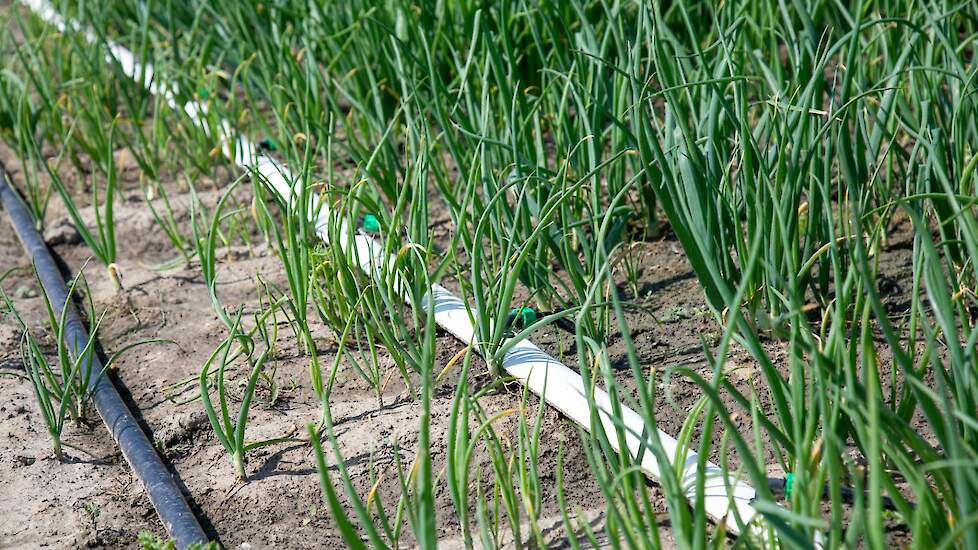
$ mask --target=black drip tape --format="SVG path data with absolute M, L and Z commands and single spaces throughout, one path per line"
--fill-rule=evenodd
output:
M 155 449 L 124 402 L 109 376 L 98 376 L 104 368 L 96 354 L 91 354 L 90 367 L 81 371 L 90 373 L 88 384 L 93 387 L 92 400 L 98 412 L 131 468 L 144 487 L 167 532 L 179 548 L 183 549 L 193 544 L 206 544 L 208 539 L 175 480 L 161 460 Z M 20 197 L 7 182 L 4 171 L 0 167 L 0 201 L 25 251 L 35 266 L 41 283 L 53 306 L 68 308 L 66 315 L 65 340 L 72 354 L 78 354 L 90 339 L 86 326 L 80 319 L 74 306 L 68 299 L 65 282 L 43 239 L 34 226 L 34 221 Z

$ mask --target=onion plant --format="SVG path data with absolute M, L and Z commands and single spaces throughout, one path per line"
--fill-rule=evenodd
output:
M 542 493 L 544 489 L 540 479 L 539 456 L 545 402 L 538 402 L 535 412 L 531 412 L 528 403 L 529 391 L 524 388 L 521 405 L 518 409 L 509 409 L 489 414 L 478 400 L 493 389 L 492 385 L 470 393 L 469 379 L 471 363 L 473 358 L 472 349 L 467 348 L 457 385 L 446 439 L 447 447 L 446 481 L 460 521 L 465 548 L 472 548 L 477 537 L 472 534 L 472 519 L 479 527 L 477 534 L 482 547 L 498 547 L 507 532 L 512 535 L 514 544 L 520 546 L 526 541 L 543 547 L 547 544 L 538 521 L 542 512 Z M 487 451 L 493 474 L 486 483 L 479 479 L 478 471 L 474 472 L 473 458 L 482 450 Z M 505 418 L 514 415 L 517 419 L 515 444 L 499 431 L 498 426 Z M 523 525 L 525 519 L 531 532 L 525 537 Z M 475 500 L 475 518 L 470 518 L 470 509 Z M 474 500 L 472 494 L 473 474 L 476 491 Z M 498 513 L 501 508 L 506 520 Z
M 55 166 L 46 165 L 49 178 L 64 204 L 75 227 L 96 258 L 105 266 L 117 292 L 123 289 L 121 275 L 116 264 L 117 252 L 117 244 L 115 236 L 114 204 L 118 197 L 117 185 L 119 176 L 115 156 L 115 144 L 116 122 L 112 121 L 109 125 L 108 131 L 103 133 L 96 131 L 88 137 L 93 140 L 97 139 L 100 163 L 99 170 L 93 172 L 91 180 L 91 200 L 93 205 L 94 223 L 90 225 L 81 214 L 81 206 L 74 197 L 73 192 L 62 178 Z M 104 189 L 100 190 L 99 173 L 105 178 Z
M 323 320 L 333 325 L 344 319 L 353 320 L 355 353 L 347 356 L 377 391 L 378 399 L 382 404 L 383 373 L 378 369 L 375 345 L 380 344 L 388 351 L 410 394 L 414 394 L 416 376 L 431 367 L 426 365 L 432 344 L 425 327 L 429 313 L 425 305 L 430 286 L 429 265 L 435 261 L 428 228 L 427 203 L 416 198 L 423 196 L 428 175 L 425 153 L 421 152 L 416 163 L 408 169 L 406 184 L 401 187 L 391 210 L 369 187 L 370 180 L 364 176 L 351 189 L 329 194 L 340 198 L 332 203 L 324 235 L 332 246 L 324 253 L 319 266 L 316 306 Z M 411 148 L 420 146 L 420 140 L 412 140 Z M 376 220 L 376 228 L 362 220 Z M 369 164 L 360 173 L 366 175 Z
M 326 395 L 316 343 L 313 337 L 308 314 L 312 290 L 313 263 L 311 246 L 315 235 L 314 221 L 318 213 L 316 191 L 313 187 L 310 169 L 312 158 L 307 142 L 304 153 L 304 163 L 296 181 L 287 181 L 291 191 L 289 196 L 281 196 L 256 169 L 252 175 L 252 188 L 255 198 L 256 212 L 262 226 L 268 228 L 285 272 L 290 296 L 288 308 L 297 333 L 309 357 L 310 378 L 314 392 L 320 400 L 325 400 Z M 266 202 L 266 198 L 276 203 L 283 216 L 284 227 L 280 227 L 272 215 Z
M 82 270 L 69 282 L 67 295 L 69 302 L 80 294 L 85 296 L 88 338 L 83 341 L 75 340 L 74 345 L 82 345 L 81 349 L 73 351 L 66 335 L 70 304 L 53 304 L 38 279 L 36 282 L 41 291 L 46 314 L 46 327 L 55 344 L 55 362 L 50 359 L 32 328 L 28 326 L 19 313 L 12 299 L 0 288 L 0 296 L 3 300 L 6 312 L 18 325 L 22 333 L 20 345 L 21 357 L 27 377 L 30 381 L 47 431 L 52 441 L 53 453 L 59 461 L 63 460 L 63 446 L 72 447 L 63 439 L 68 419 L 77 424 L 84 419 L 87 405 L 100 380 L 124 352 L 142 345 L 167 341 L 160 339 L 149 339 L 137 341 L 124 346 L 112 354 L 104 363 L 100 373 L 93 370 L 93 359 L 96 352 L 96 336 L 105 314 L 97 315 Z
M 230 331 L 234 324 L 225 307 L 220 301 L 217 291 L 217 257 L 219 244 L 228 244 L 222 233 L 222 223 L 235 213 L 226 211 L 229 204 L 234 200 L 232 195 L 243 178 L 236 178 L 221 194 L 212 211 L 208 213 L 195 191 L 193 185 L 189 185 L 191 217 L 190 227 L 196 256 L 200 263 L 200 268 L 209 293 L 211 304 L 218 317 Z
M 254 441 L 245 440 L 246 431 L 251 404 L 259 381 L 274 349 L 267 323 L 268 316 L 279 306 L 273 305 L 255 316 L 255 329 L 261 337 L 261 350 L 250 334 L 242 330 L 241 323 L 242 312 L 240 307 L 232 318 L 228 337 L 211 354 L 205 363 L 199 376 L 200 397 L 209 420 L 217 438 L 230 455 L 231 462 L 240 480 L 247 480 L 246 453 L 251 450 L 289 440 L 290 436 Z M 226 371 L 229 365 L 240 356 L 247 363 L 247 378 L 236 417 L 232 420 L 226 378 Z M 217 408 L 211 397 L 212 385 L 217 394 Z M 210 370 L 216 367 L 212 383 Z
M 141 178 L 140 182 L 145 204 L 157 225 L 159 226 L 178 253 L 184 264 L 189 265 L 192 257 L 196 252 L 191 235 L 185 235 L 178 220 L 178 216 L 170 199 L 166 186 L 159 182 Z
M 406 290 L 400 286 L 401 291 L 411 296 L 412 311 L 422 316 L 413 333 L 414 343 L 402 347 L 418 352 L 407 356 L 420 381 L 417 390 L 421 411 L 418 421 L 418 435 L 413 460 L 408 468 L 401 462 L 400 454 L 395 447 L 396 472 L 401 491 L 396 515 L 392 518 L 384 512 L 384 503 L 376 503 L 379 527 L 371 515 L 370 500 L 365 504 L 355 491 L 338 442 L 329 401 L 324 401 L 322 434 L 313 425 L 309 427 L 325 500 L 343 535 L 345 541 L 352 547 L 363 547 L 364 541 L 357 532 L 355 525 L 362 529 L 371 548 L 386 548 L 390 545 L 397 546 L 402 532 L 402 522 L 406 520 L 417 546 L 432 549 L 437 543 L 435 499 L 436 483 L 431 454 L 430 414 L 435 382 L 434 348 L 436 328 L 434 321 L 434 309 L 422 305 L 421 295 L 430 287 L 429 278 L 423 274 Z M 339 467 L 340 482 L 351 502 L 355 520 L 340 502 L 321 447 L 320 438 L 324 435 L 330 444 L 331 455 Z M 407 247 L 406 258 L 417 258 L 422 247 Z M 340 340 L 341 354 L 346 345 L 349 323 Z M 398 266 L 397 270 L 404 274 L 403 267 Z M 338 366 L 339 356 L 333 370 Z
M 57 460 L 63 461 L 63 437 L 68 419 L 79 420 L 88 394 L 90 372 L 87 367 L 90 363 L 88 359 L 93 351 L 94 335 L 88 342 L 76 361 L 69 357 L 62 331 L 66 321 L 64 314 L 53 318 L 55 328 L 60 329 L 53 335 L 57 340 L 57 357 L 60 364 L 52 364 L 31 330 L 21 317 L 9 296 L 0 288 L 0 296 L 4 300 L 7 314 L 15 320 L 22 332 L 20 346 L 21 357 L 27 377 L 30 381 L 48 434 L 51 439 L 53 454 Z M 46 294 L 44 300 L 49 316 L 55 315 Z M 76 276 L 69 288 L 69 296 L 73 294 L 75 286 L 79 280 Z
M 8 143 L 16 146 L 27 204 L 35 221 L 36 230 L 42 229 L 50 198 L 53 190 L 41 180 L 42 169 L 40 163 L 47 161 L 43 157 L 43 134 L 36 131 L 38 119 L 42 117 L 44 109 L 40 107 L 35 107 L 29 96 L 25 83 L 7 69 L 8 71 L 0 81 L 0 116 L 3 120 L 3 126 L 0 130 Z

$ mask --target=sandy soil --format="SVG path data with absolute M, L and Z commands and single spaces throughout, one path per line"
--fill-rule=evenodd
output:
M 173 344 L 155 344 L 125 355 L 111 375 L 185 489 L 209 534 L 229 548 L 298 548 L 343 544 L 321 500 L 318 479 L 309 446 L 297 440 L 250 453 L 248 483 L 237 482 L 227 455 L 213 435 L 199 402 L 178 403 L 196 394 L 197 383 L 179 384 L 196 376 L 207 357 L 226 334 L 212 309 L 206 288 L 195 265 L 159 272 L 150 267 L 173 258 L 172 248 L 143 205 L 139 191 L 130 180 L 116 214 L 124 294 L 117 294 L 102 267 L 91 262 L 86 270 L 97 309 L 107 311 L 99 336 L 102 348 L 109 354 L 129 343 L 150 338 L 168 338 Z M 7 509 L 0 517 L 0 547 L 133 547 L 139 532 L 164 533 L 148 501 L 93 412 L 91 425 L 71 427 L 66 440 L 75 446 L 65 464 L 51 460 L 48 439 L 42 430 L 28 382 L 16 376 L 19 369 L 18 334 L 8 319 L 0 330 L 0 412 L 0 495 Z M 677 242 L 669 237 L 640 245 L 641 290 L 635 301 L 646 309 L 629 314 L 629 322 L 644 365 L 660 369 L 685 364 L 708 374 L 702 348 L 720 335 L 716 323 L 705 308 L 701 290 Z M 372 390 L 348 368 L 342 368 L 333 397 L 333 411 L 347 468 L 362 495 L 371 489 L 371 463 L 382 470 L 392 468 L 394 438 L 406 454 L 415 444 L 420 408 L 396 383 L 387 387 L 384 407 L 379 407 Z M 248 438 L 256 439 L 303 431 L 306 424 L 318 419 L 319 406 L 308 383 L 308 361 L 284 326 L 272 366 L 281 389 L 274 403 L 264 390 L 253 407 Z M 221 301 L 253 310 L 259 305 L 255 274 L 284 288 L 285 282 L 276 255 L 255 239 L 252 247 L 236 246 L 226 252 L 218 265 Z M 568 501 L 574 503 L 580 519 L 599 526 L 605 501 L 591 475 L 573 424 L 548 410 L 543 430 L 550 442 L 565 441 L 564 472 Z M 43 307 L 20 247 L 5 217 L 0 222 L 0 271 L 19 266 L 2 284 L 29 323 L 39 327 Z M 48 211 L 46 237 L 70 274 L 84 265 L 90 253 L 70 227 L 57 197 Z M 693 384 L 674 376 L 660 387 L 659 428 L 676 435 L 700 393 Z M 554 493 L 557 449 L 551 445 L 541 455 L 541 474 L 549 493 L 543 495 L 545 525 L 555 547 L 561 547 L 563 532 Z M 450 379 L 436 393 L 432 406 L 432 449 L 436 472 L 445 464 L 444 438 L 453 390 Z M 533 338 L 543 348 L 574 366 L 571 331 L 552 326 Z M 448 546 L 460 546 L 459 529 L 446 486 L 437 487 L 438 524 Z M 512 388 L 489 393 L 482 402 L 489 414 L 518 405 L 521 395 Z M 897 246 L 890 261 L 895 287 L 906 289 L 908 251 Z M 735 381 L 745 392 L 758 376 L 745 352 L 735 350 L 729 361 L 747 366 Z M 438 337 L 438 365 L 444 365 L 462 346 L 444 333 Z M 322 361 L 328 365 L 336 351 L 332 333 L 321 326 L 317 333 Z M 398 492 L 394 475 L 378 489 L 389 504 Z M 171 198 L 178 210 L 185 210 L 188 197 L 173 183 Z M 15 183 L 20 181 L 17 165 L 5 150 L 2 157 Z M 767 342 L 775 360 L 786 355 L 783 342 Z M 515 421 L 498 424 L 500 433 L 515 437 Z M 657 487 L 650 488 L 661 513 L 666 512 Z M 218 192 L 209 189 L 201 194 L 205 201 L 214 201 Z M 633 384 L 623 362 L 620 380 Z M 624 353 L 619 341 L 611 351 Z

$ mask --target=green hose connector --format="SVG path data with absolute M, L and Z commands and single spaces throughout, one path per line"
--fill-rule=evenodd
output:
M 370 232 L 378 232 L 380 229 L 380 225 L 379 221 L 375 215 L 371 214 L 367 214 L 363 216 L 362 223 L 362 227 L 365 231 Z
M 510 311 L 507 321 L 507 326 L 520 330 L 534 323 L 538 317 L 536 312 L 534 309 L 527 307 L 515 308 Z
M 259 147 L 264 150 L 273 151 L 277 150 L 277 145 L 274 139 L 270 138 L 271 137 L 267 137 L 259 142 Z
M 210 91 L 208 87 L 204 86 L 200 86 L 198 89 L 198 95 L 200 99 L 204 100 L 208 99 L 210 95 Z
M 785 496 L 786 500 L 790 500 L 791 496 L 794 479 L 794 473 L 787 473 L 785 480 Z

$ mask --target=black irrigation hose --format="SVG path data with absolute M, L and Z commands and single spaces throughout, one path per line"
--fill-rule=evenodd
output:
M 124 457 L 144 487 L 167 532 L 181 550 L 195 543 L 206 544 L 208 539 L 174 479 L 163 463 L 108 376 L 98 376 L 104 368 L 96 354 L 91 354 L 90 384 L 94 384 L 92 399 L 97 410 L 121 450 Z M 33 218 L 18 195 L 7 182 L 4 171 L 0 166 L 0 201 L 26 252 L 34 264 L 40 281 L 52 304 L 68 308 L 66 315 L 65 337 L 71 353 L 76 354 L 84 348 L 89 339 L 86 325 L 81 321 L 68 297 L 64 280 L 42 237 L 35 228 Z
M 786 478 L 777 477 L 773 477 L 768 479 L 769 488 L 774 495 L 788 498 L 788 483 Z M 853 488 L 847 485 L 840 485 L 840 492 L 843 502 L 850 504 L 856 502 L 857 493 Z M 882 500 L 882 504 L 885 509 L 893 511 L 899 510 L 894 500 L 887 495 L 883 495 Z M 830 499 L 831 489 L 827 482 L 823 487 L 823 499 Z M 908 501 L 907 503 L 912 509 L 917 505 L 913 502 Z

